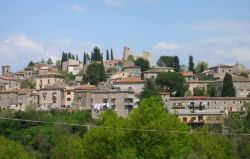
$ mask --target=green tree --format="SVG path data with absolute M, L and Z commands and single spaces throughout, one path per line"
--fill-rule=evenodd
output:
M 104 66 L 103 61 L 101 61 L 100 72 L 99 70 L 100 74 L 100 77 L 99 82 L 107 81 L 106 80 L 106 74 Z
M 76 60 L 78 61 L 79 60 L 78 53 L 76 56 Z
M 106 61 L 109 61 L 109 52 L 110 51 L 106 50 Z
M 80 159 L 85 158 L 84 154 L 83 143 L 80 137 L 71 136 L 68 134 L 66 135 L 62 135 L 56 138 L 55 145 L 51 150 L 51 158 L 56 159 Z
M 144 71 L 149 70 L 150 66 L 149 61 L 145 59 L 144 59 L 141 57 L 140 57 L 136 59 L 135 62 L 135 66 L 140 66 L 141 67 L 141 71 Z
M 188 70 L 192 72 L 196 71 L 194 69 L 194 67 L 193 56 L 189 56 L 189 61 Z
M 202 61 L 198 62 L 195 68 L 196 73 L 200 73 L 208 69 L 208 65 L 205 61 Z
M 99 63 L 95 62 L 91 63 L 93 64 L 88 65 L 85 76 L 85 81 L 89 82 L 91 84 L 97 85 L 99 83 L 100 79 L 100 73 L 101 65 Z
M 129 55 L 128 58 L 128 60 L 132 61 L 136 61 L 135 60 L 133 55 Z
M 162 56 L 158 59 L 157 64 L 158 66 L 163 67 L 170 67 L 174 68 L 175 71 L 178 72 L 180 71 L 180 67 L 179 60 L 178 56 Z
M 47 62 L 47 64 L 52 65 L 53 63 L 53 62 L 50 57 Z
M 221 93 L 223 97 L 235 97 L 236 93 L 234 86 L 233 87 L 232 75 L 228 73 L 226 73 L 224 77 L 223 84 L 222 92 Z
M 216 97 L 217 94 L 215 86 L 211 85 L 208 87 L 207 94 L 208 96 L 212 97 Z
M 188 85 L 186 83 L 184 76 L 182 76 L 182 74 L 175 72 L 164 72 L 159 74 L 156 79 L 156 84 L 160 86 L 161 89 L 165 91 L 169 91 L 171 94 L 172 95 L 179 96 L 184 96 L 185 93 L 188 89 Z
M 140 99 L 148 98 L 152 96 L 156 96 L 160 95 L 159 92 L 159 91 L 156 86 L 155 81 L 151 79 L 146 79 L 146 82 L 144 87 L 143 90 L 140 95 Z
M 178 56 L 174 56 L 174 62 L 173 67 L 176 72 L 180 72 L 180 67 L 179 60 Z
M 86 53 L 84 51 L 83 60 L 83 64 L 86 64 L 87 62 Z
M 35 89 L 36 84 L 34 84 L 36 83 L 31 80 L 25 79 L 27 80 L 22 80 L 21 83 L 21 88 L 30 89 Z
M 114 60 L 113 51 L 112 47 L 111 50 L 111 60 Z
M 28 159 L 35 158 L 31 156 L 26 152 L 25 151 L 23 147 L 17 143 L 13 141 L 11 141 L 5 138 L 0 136 L 0 158 L 3 159 Z
M 95 61 L 101 61 L 102 60 L 102 56 L 99 48 L 98 47 L 94 47 L 93 52 L 92 60 Z
M 195 89 L 194 95 L 197 96 L 206 96 L 206 92 L 205 87 L 197 86 Z
M 247 78 L 249 78 L 248 74 L 244 72 L 243 72 L 239 75 Z
M 32 61 L 31 60 L 27 66 L 29 67 L 33 67 L 34 66 L 34 62 Z

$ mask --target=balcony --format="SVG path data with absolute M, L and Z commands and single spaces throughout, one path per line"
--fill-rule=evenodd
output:
M 128 105 L 129 107 L 129 105 L 132 106 L 135 104 L 132 102 L 124 102 L 124 105 Z

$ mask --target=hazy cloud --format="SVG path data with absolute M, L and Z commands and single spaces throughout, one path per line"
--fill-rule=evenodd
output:
M 154 46 L 155 51 L 156 50 L 163 50 L 161 51 L 166 50 L 174 50 L 178 49 L 178 46 L 177 45 L 173 43 L 170 43 L 163 41 L 159 42 Z
M 78 4 L 75 4 L 71 6 L 71 9 L 74 11 L 83 13 L 89 11 L 87 9 Z
M 204 31 L 222 31 L 239 32 L 243 32 L 250 31 L 250 21 L 246 21 L 230 19 L 223 19 L 221 20 L 211 20 L 200 22 L 193 24 L 193 29 Z
M 104 0 L 104 1 L 107 5 L 114 6 L 121 6 L 122 4 L 122 0 Z

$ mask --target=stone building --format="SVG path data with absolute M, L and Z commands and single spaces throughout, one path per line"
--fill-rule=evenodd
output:
M 62 68 L 63 72 L 72 73 L 74 75 L 76 75 L 80 73 L 80 72 L 83 68 L 83 64 L 81 63 L 80 62 L 80 61 L 72 59 L 68 59 L 70 60 L 63 62 Z
M 0 108 L 4 110 L 8 110 L 6 109 L 13 110 L 19 110 L 23 111 L 28 107 L 32 107 L 34 108 L 38 106 L 38 94 L 33 90 L 11 89 L 13 90 L 0 91 Z
M 72 107 L 77 110 L 84 110 L 91 109 L 91 92 L 96 90 L 97 89 L 96 86 L 92 85 L 84 85 L 76 87 L 75 86 L 74 93 L 74 98 L 72 103 Z
M 129 79 L 124 79 L 113 81 L 113 85 L 111 85 L 115 88 L 117 88 L 122 91 L 132 91 L 136 93 L 136 94 L 140 94 L 142 91 L 144 87 L 145 82 L 144 80 L 136 79 L 130 78 L 132 79 L 127 78 Z
M 59 86 L 46 86 L 42 88 L 41 88 L 39 92 L 39 105 L 38 110 L 42 110 L 57 109 L 65 109 L 67 108 L 65 104 L 65 95 L 64 93 L 65 87 Z
M 41 74 L 40 74 L 35 77 L 36 87 L 37 90 L 44 88 L 46 86 L 52 86 L 61 84 L 61 85 L 65 82 L 64 77 L 64 76 L 56 72 L 47 72 L 49 73 Z
M 8 77 L 0 76 L 0 91 L 3 90 L 16 89 L 20 88 L 20 82 L 17 80 L 13 78 Z
M 213 73 L 213 78 L 217 79 L 219 78 L 221 78 L 219 79 L 224 78 L 225 74 L 228 73 L 233 74 L 233 66 L 232 66 L 221 64 L 218 65 L 213 67 L 210 67 L 209 70 L 213 72 L 210 72 L 210 74 Z
M 129 113 L 130 112 L 135 108 L 137 107 L 137 103 L 138 101 L 135 96 L 133 92 L 129 91 L 109 90 L 98 90 L 92 92 L 92 100 L 91 104 L 92 108 L 92 117 L 94 118 L 98 118 L 98 117 L 103 111 L 108 110 L 114 110 L 118 115 L 123 117 L 127 117 Z
M 123 67 L 123 71 L 126 73 L 128 73 L 128 77 L 130 78 L 134 78 L 141 79 L 141 67 L 139 66 L 129 66 L 127 67 Z
M 199 79 L 198 80 L 198 75 L 196 75 L 192 72 L 188 71 L 184 72 L 181 72 L 181 73 L 184 77 L 186 81 L 198 81 Z
M 174 69 L 171 67 L 155 67 L 151 69 L 143 72 L 144 76 L 144 78 L 152 79 L 156 79 L 159 74 L 165 72 L 174 72 Z

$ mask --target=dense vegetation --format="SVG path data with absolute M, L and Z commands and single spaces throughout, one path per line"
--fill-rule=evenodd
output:
M 249 136 L 231 135 L 233 136 L 219 135 L 211 135 L 207 127 L 200 129 L 193 130 L 194 133 L 189 133 L 191 129 L 184 124 L 177 117 L 167 113 L 159 96 L 154 96 L 140 100 L 139 108 L 131 112 L 128 118 L 124 118 L 118 117 L 116 113 L 112 111 L 107 111 L 96 121 L 92 120 L 88 111 L 82 111 L 73 113 L 63 112 L 38 112 L 31 110 L 24 112 L 0 112 L 1 117 L 5 117 L 55 122 L 60 124 L 44 123 L 36 123 L 21 121 L 0 120 L 0 158 L 47 158 L 66 159 L 83 158 L 98 159 L 119 158 L 123 159 L 132 158 L 156 158 L 164 158 L 168 159 L 175 158 L 184 158 L 193 159 L 197 158 L 212 159 L 228 159 L 248 158 L 250 154 L 250 144 Z M 229 132 L 240 133 L 247 133 L 250 129 L 250 119 L 249 114 L 243 119 L 237 114 L 226 120 L 226 124 L 229 128 Z M 86 127 L 74 125 L 64 125 L 63 123 L 79 124 L 84 125 L 95 125 L 98 127 Z

